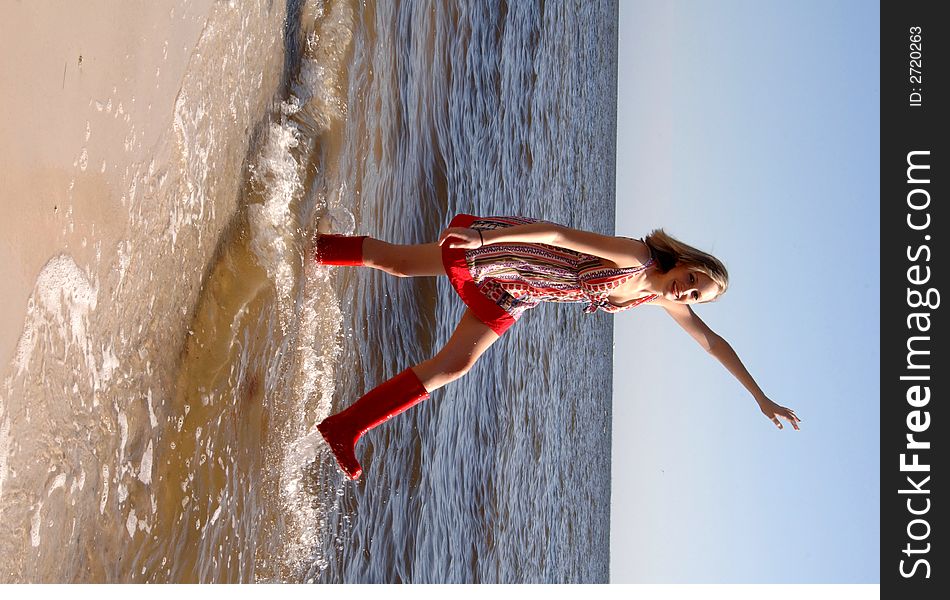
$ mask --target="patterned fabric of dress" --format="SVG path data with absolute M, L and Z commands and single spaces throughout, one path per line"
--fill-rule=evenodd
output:
M 527 310 L 543 302 L 588 303 L 584 310 L 588 314 L 599 310 L 611 313 L 622 311 L 656 299 L 656 295 L 645 296 L 620 307 L 608 301 L 609 293 L 653 264 L 653 259 L 638 267 L 620 268 L 605 266 L 599 257 L 545 244 L 501 243 L 465 251 L 465 260 L 469 271 L 480 292 L 494 302 L 516 320 Z M 471 228 L 485 231 L 538 222 L 538 220 L 524 217 L 493 216 L 476 218 L 471 224 Z

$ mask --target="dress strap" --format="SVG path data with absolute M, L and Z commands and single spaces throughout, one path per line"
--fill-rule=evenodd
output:
M 651 253 L 651 256 L 646 263 L 638 266 L 621 269 L 621 271 L 632 273 L 636 273 L 645 270 L 650 267 L 654 265 L 656 261 Z
M 608 289 L 605 289 L 593 296 L 589 296 L 589 304 L 584 310 L 585 313 L 592 313 L 598 310 L 611 313 L 620 312 L 654 300 L 659 296 L 655 294 L 651 294 L 634 300 L 623 306 L 616 305 L 609 301 L 608 296 L 610 291 L 627 280 L 629 276 L 643 271 L 651 267 L 656 263 L 655 258 L 651 255 L 650 259 L 645 263 L 640 266 L 618 269 L 614 272 L 620 273 L 611 283 Z
M 605 296 L 589 302 L 588 306 L 584 310 L 585 313 L 593 313 L 599 310 L 609 313 L 615 313 L 625 311 L 657 299 L 658 295 L 652 294 L 637 299 L 624 306 L 619 306 L 612 303 Z

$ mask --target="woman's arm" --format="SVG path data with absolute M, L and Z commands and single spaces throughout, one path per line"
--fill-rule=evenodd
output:
M 659 300 L 670 316 L 708 352 L 714 356 L 750 393 L 758 404 L 761 411 L 781 430 L 782 426 L 779 416 L 785 419 L 798 431 L 800 420 L 791 409 L 776 404 L 767 397 L 743 364 L 729 343 L 707 326 L 692 310 L 689 306 Z
M 541 243 L 568 249 L 602 258 L 624 267 L 640 266 L 649 260 L 650 252 L 645 244 L 637 240 L 621 237 L 607 236 L 571 228 L 548 222 L 533 223 L 492 230 L 483 230 L 480 237 L 476 230 L 465 228 L 450 228 L 445 230 L 440 237 L 440 246 L 449 238 L 453 238 L 449 247 L 478 248 L 483 241 L 485 245 L 505 243 Z

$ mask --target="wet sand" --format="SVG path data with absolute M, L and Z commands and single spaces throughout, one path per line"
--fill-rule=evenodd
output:
M 175 102 L 183 76 L 213 4 L 210 0 L 173 3 L 90 1 L 80 3 L 32 2 L 6 5 L 0 35 L 0 52 L 5 66 L 0 72 L 0 281 L 5 282 L 0 300 L 0 378 L 7 371 L 23 328 L 27 304 L 38 275 L 50 259 L 62 253 L 70 254 L 81 269 L 94 269 L 97 248 L 111 248 L 125 235 L 128 214 L 121 204 L 131 165 L 144 161 L 151 154 L 158 139 L 171 128 Z
M 190 408 L 175 405 L 177 374 L 191 319 L 215 257 L 237 215 L 253 139 L 269 118 L 282 75 L 284 8 L 282 3 L 95 1 L 81 3 L 29 2 L 5 7 L 0 30 L 0 48 L 5 66 L 0 75 L 0 212 L 0 382 L 0 582 L 119 582 L 153 575 L 140 565 L 142 556 L 153 558 L 150 533 L 162 496 L 175 490 L 152 479 L 165 455 L 161 437 Z

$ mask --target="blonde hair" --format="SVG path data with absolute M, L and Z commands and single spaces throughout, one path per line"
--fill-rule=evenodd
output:
M 659 271 L 664 273 L 681 264 L 691 270 L 706 274 L 720 289 L 714 300 L 718 299 L 728 288 L 728 273 L 723 263 L 711 255 L 686 244 L 670 236 L 661 229 L 655 229 L 644 240 L 653 254 L 657 262 Z

